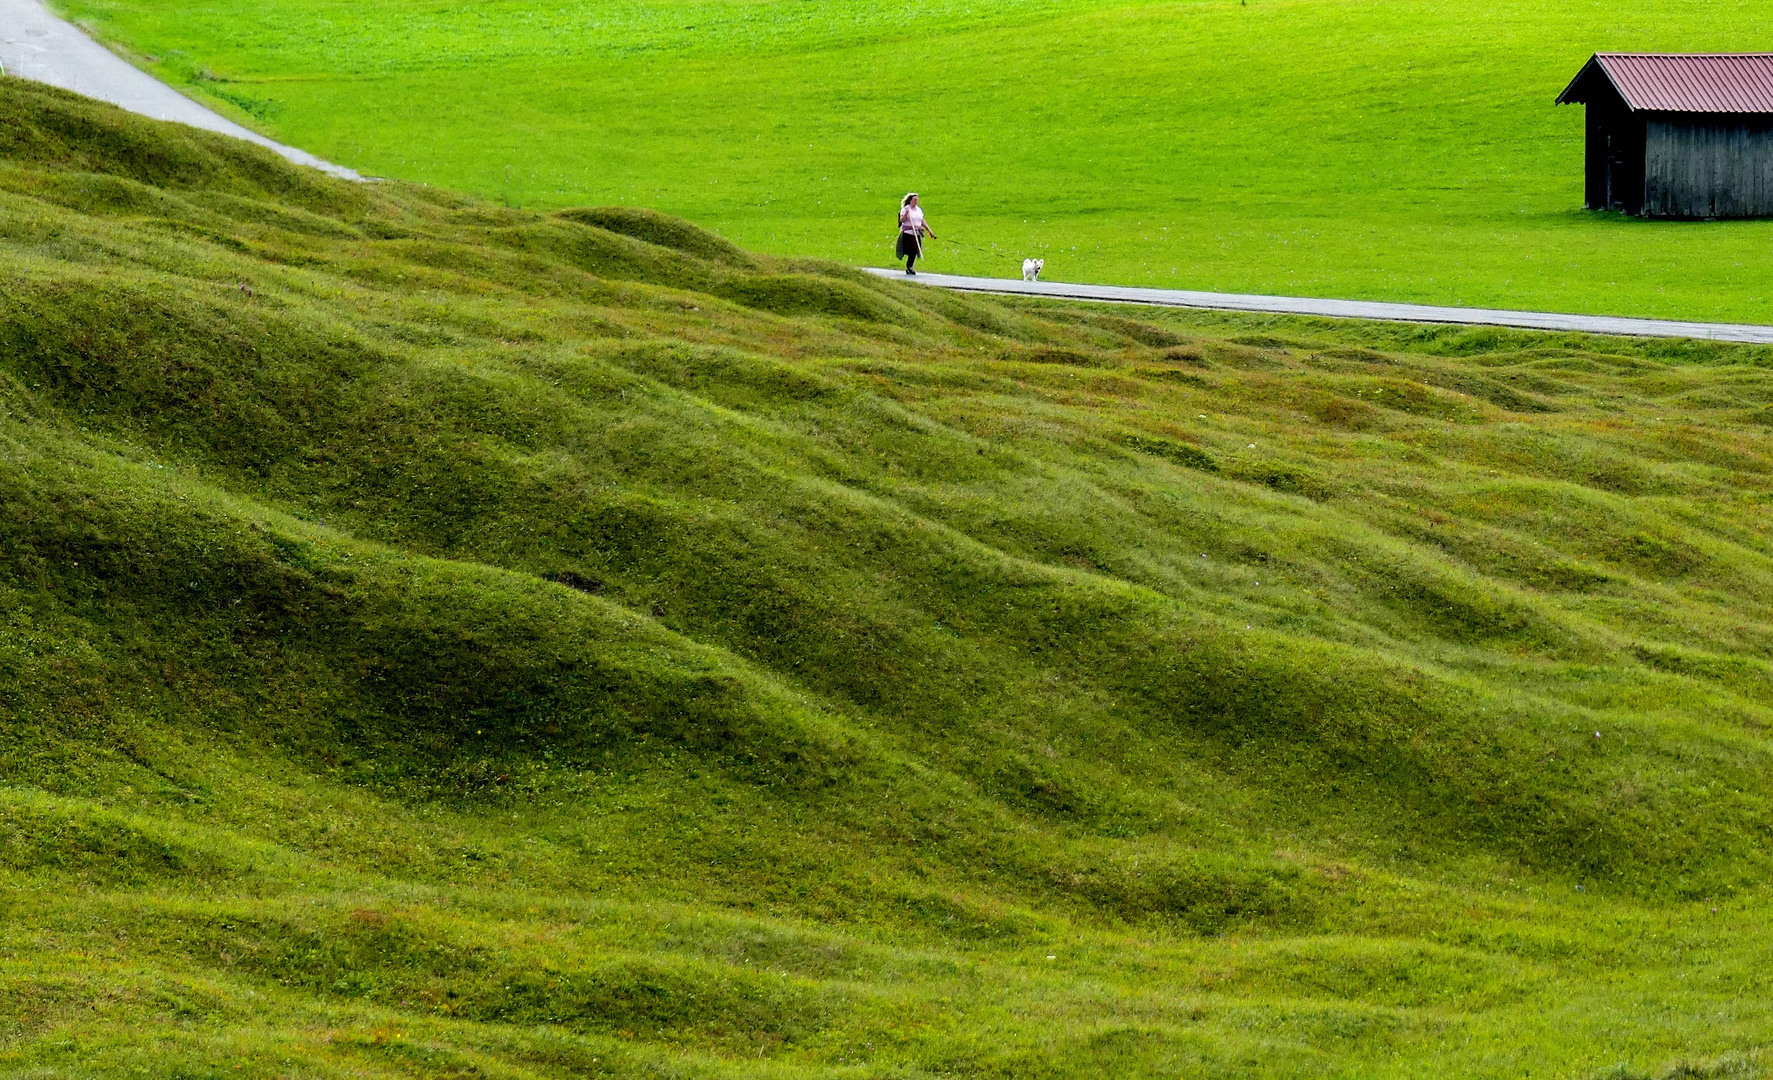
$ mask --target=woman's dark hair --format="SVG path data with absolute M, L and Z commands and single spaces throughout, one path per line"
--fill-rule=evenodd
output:
M 903 208 L 909 205 L 912 199 L 918 198 L 918 193 L 914 192 L 909 193 L 902 199 L 901 206 Z

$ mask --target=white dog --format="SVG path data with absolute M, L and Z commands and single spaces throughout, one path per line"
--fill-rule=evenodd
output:
M 1031 282 L 1037 280 L 1039 274 L 1044 266 L 1044 259 L 1025 258 L 1022 267 L 1023 280 Z

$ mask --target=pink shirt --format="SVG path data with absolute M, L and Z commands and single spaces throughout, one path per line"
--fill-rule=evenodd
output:
M 921 233 L 924 226 L 925 216 L 920 207 L 913 206 L 902 209 L 900 222 L 902 232 L 913 233 Z

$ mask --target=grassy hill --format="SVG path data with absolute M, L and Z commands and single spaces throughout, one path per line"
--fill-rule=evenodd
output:
M 195 1077 L 1757 1076 L 1773 1029 L 1766 924 L 1773 684 L 1773 352 L 1741 347 L 967 299 L 741 249 L 681 221 L 638 209 L 517 210 L 415 184 L 348 185 L 295 169 L 253 147 L 0 80 L 0 1074 Z
M 1661 0 L 1603 9 L 1573 0 L 1178 0 L 1003 0 L 874 6 L 843 0 L 582 0 L 420 4 L 404 0 L 56 0 L 60 8 L 196 95 L 289 142 L 373 174 L 436 184 L 527 207 L 623 202 L 678 213 L 755 250 L 888 265 L 898 197 L 920 190 L 937 232 L 930 269 L 1014 277 L 1024 255 L 1044 255 L 1051 279 L 1772 323 L 1764 271 L 1768 223 L 1651 223 L 1582 211 L 1582 109 L 1551 102 L 1593 50 L 1749 51 L 1773 48 L 1754 8 L 1717 0 Z

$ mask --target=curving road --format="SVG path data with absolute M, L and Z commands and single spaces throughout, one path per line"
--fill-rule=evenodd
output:
M 0 65 L 7 74 L 64 88 L 152 118 L 177 122 L 242 139 L 268 148 L 295 163 L 316 168 L 337 177 L 357 181 L 365 179 L 353 170 L 330 163 L 306 152 L 276 142 L 220 116 L 125 61 L 49 11 L 40 0 L 0 0 Z
M 1758 344 L 1773 343 L 1773 326 L 1746 324 L 1693 322 L 1508 310 L 1433 306 L 1415 304 L 1256 295 L 970 277 L 919 272 L 915 278 L 906 278 L 902 270 L 865 268 L 869 273 L 953 290 L 1147 305 L 1383 321 L 1491 326 L 1625 336 L 1687 338 Z

